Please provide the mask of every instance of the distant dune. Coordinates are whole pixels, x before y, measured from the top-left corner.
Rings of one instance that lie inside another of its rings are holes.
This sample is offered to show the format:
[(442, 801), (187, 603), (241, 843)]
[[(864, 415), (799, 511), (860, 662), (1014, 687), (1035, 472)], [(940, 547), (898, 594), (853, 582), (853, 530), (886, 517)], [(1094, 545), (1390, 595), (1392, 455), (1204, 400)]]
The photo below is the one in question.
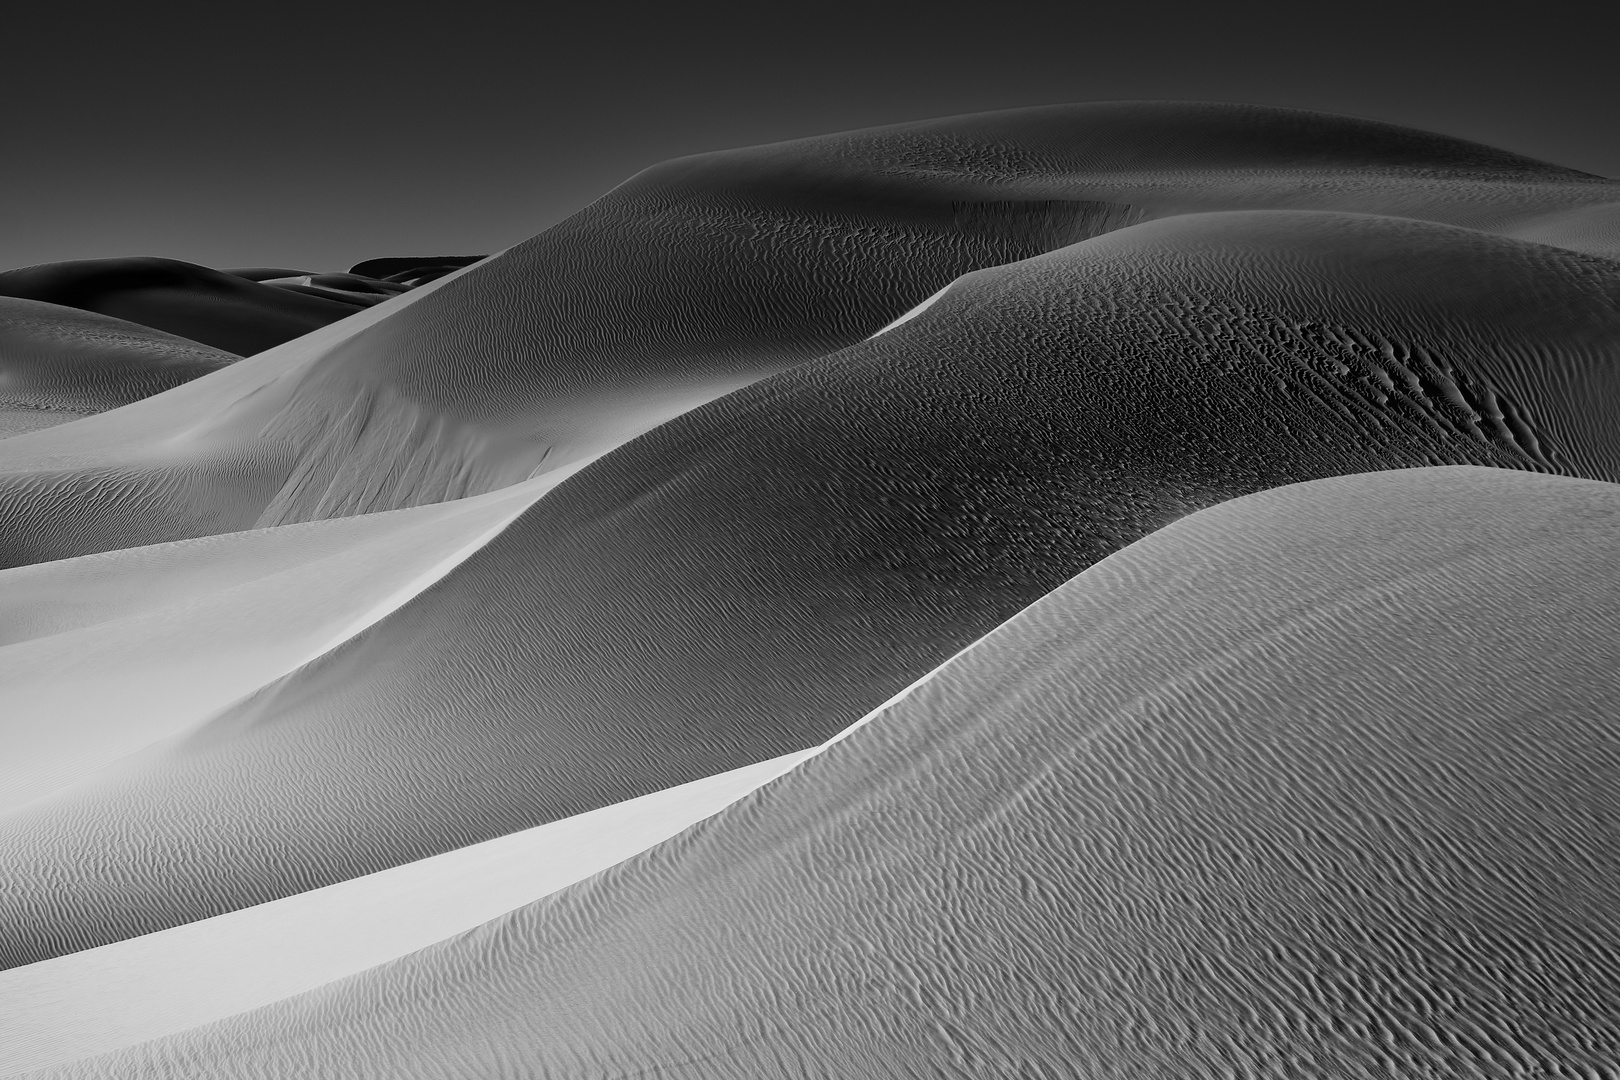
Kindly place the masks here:
[(26, 298), (114, 316), (242, 355), (255, 353), (304, 334), (353, 312), (332, 298), (286, 292), (194, 264), (159, 258), (122, 258), (46, 264), (0, 273), (0, 296)]
[[(52, 1065), (51, 1076), (1458, 1076), (1599, 1075), (1613, 1057), (1615, 796), (1616, 509), (1620, 509), (1620, 183), (1415, 129), (1278, 108), (1129, 101), (958, 117), (683, 158), (645, 170), (551, 230), (492, 256), (378, 257), (339, 272), (130, 259), (43, 265), (1, 276), (0, 483), (0, 970), (0, 1072)], [(497, 849), (537, 860), (532, 878), (495, 875)], [(477, 880), (503, 881), (505, 907), (468, 906)], [(589, 854), (588, 830), (608, 820), (623, 843)], [(411, 924), (412, 896), (462, 914)], [(254, 348), (210, 350), (215, 331), (260, 336)]]
[[(1042, 254), (1137, 221), (1216, 209), (1313, 209), (1385, 214), (1495, 230), (1620, 199), (1620, 184), (1470, 143), (1383, 124), (1280, 109), (1150, 102), (1047, 107), (921, 123), (679, 159), (644, 171), (575, 216), (518, 247), (432, 283), (445, 286), (333, 343), (306, 342), (297, 374), (257, 356), (253, 368), (267, 389), (235, 402), (198, 398), (177, 430), (171, 402), (83, 429), (67, 442), (41, 435), (9, 441), (0, 457), (0, 503), (7, 532), (0, 557), (13, 564), (269, 524), (394, 508), (488, 491), (550, 467), (592, 457), (704, 401), (866, 337), (964, 272)], [(161, 509), (162, 528), (119, 515), (117, 504), (131, 495)]]
[(0, 297), (0, 438), (59, 424), (135, 402), (219, 369), (239, 359), (236, 355), (124, 320), (33, 300)]
[(120, 407), (172, 388), (243, 356), (285, 343), (479, 260), (475, 257), (381, 258), (358, 265), (386, 278), (354, 273), (318, 273), (285, 268), (257, 267), (218, 271), (170, 259), (128, 258), (45, 264), (0, 273), (0, 439)]
[(347, 274), (411, 286), (424, 284), (454, 270), (480, 261), (487, 256), (433, 256), (429, 257), (389, 257), (366, 260), (349, 268)]

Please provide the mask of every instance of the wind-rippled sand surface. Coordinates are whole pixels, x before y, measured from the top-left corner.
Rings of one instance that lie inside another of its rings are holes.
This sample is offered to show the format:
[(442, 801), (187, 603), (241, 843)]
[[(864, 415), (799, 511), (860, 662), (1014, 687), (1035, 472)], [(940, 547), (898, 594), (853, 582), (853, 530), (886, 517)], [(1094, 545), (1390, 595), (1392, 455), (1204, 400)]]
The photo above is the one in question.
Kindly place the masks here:
[(85, 953), (219, 917), (214, 934), (265, 934), (248, 909), (410, 866), (635, 800), (844, 739), (704, 824), (482, 928), (318, 990), (186, 1033), (161, 1008), (98, 1041), (33, 1009), (4, 1070), (63, 1063), (64, 1075), (599, 1076), (1598, 1076), (1613, 1055), (1613, 748), (1620, 273), (1609, 222), (1620, 184), (1470, 143), (1364, 121), (1246, 106), (1116, 102), (985, 114), (680, 159), (646, 170), (568, 221), (492, 258), (376, 259), (342, 275), (248, 267), (224, 276), (274, 295), (349, 304), (355, 313), (144, 400), (0, 444), (0, 707), (9, 754), (0, 795), (0, 962), (34, 987), (129, 977), (154, 949)]
[(133, 322), (38, 301), (0, 296), (0, 439), (60, 424), (138, 401), (224, 367), (238, 359), (237, 355)]
[(410, 957), (274, 1007), (55, 1075), (382, 1076), (981, 1076), (1591, 1076), (1620, 1052), (1615, 1016), (1620, 738), (1602, 707), (1620, 691), (1613, 623), (1620, 599), (1613, 573), (1620, 491), (1608, 484), (1471, 469), (1434, 469), (1318, 481), (1234, 501), (1172, 525), (1093, 567), (1015, 618), (839, 744), (706, 823), (582, 885)]

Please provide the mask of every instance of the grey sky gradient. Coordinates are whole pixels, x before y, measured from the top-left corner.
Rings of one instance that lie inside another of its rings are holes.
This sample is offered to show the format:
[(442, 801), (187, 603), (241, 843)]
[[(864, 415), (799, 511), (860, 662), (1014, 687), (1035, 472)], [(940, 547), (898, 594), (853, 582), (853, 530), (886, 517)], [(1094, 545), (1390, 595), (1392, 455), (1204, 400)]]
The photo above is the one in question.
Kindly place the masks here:
[(383, 255), (484, 253), (519, 241), (572, 212), (645, 166), (683, 154), (951, 114), (1068, 101), (1144, 98), (1227, 100), (1312, 108), (1403, 123), (1478, 140), (1602, 175), (1620, 175), (1620, 100), (1612, 91), (1612, 42), (1563, 7), (1550, 13), (1443, 12), (1430, 5), (985, 5), (806, 4), (786, 14), (767, 4), (535, 6), (528, 15), (510, 4), (444, 3), (429, 6), (155, 5), (104, 11), (73, 6), (8, 14), (9, 59), (0, 74), (9, 156), (0, 183), (0, 267), (99, 256), (162, 255), (221, 267), (270, 264), (324, 270)]

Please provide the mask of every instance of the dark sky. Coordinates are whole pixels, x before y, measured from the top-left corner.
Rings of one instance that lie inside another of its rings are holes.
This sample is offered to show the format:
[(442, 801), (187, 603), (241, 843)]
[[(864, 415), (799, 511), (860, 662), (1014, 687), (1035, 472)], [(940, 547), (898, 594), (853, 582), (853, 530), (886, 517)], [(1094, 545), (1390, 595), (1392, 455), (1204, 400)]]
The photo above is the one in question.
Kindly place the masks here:
[(1620, 176), (1620, 94), (1615, 94), (1612, 38), (1567, 5), (1254, 5), (1138, 3), (867, 5), (805, 4), (786, 14), (772, 5), (577, 5), (212, 3), (50, 7), (8, 12), (2, 82), (8, 155), (0, 184), (0, 265), (131, 254), (158, 254), (222, 267), (271, 264), (323, 270), (382, 255), (481, 254), (525, 239), (649, 164), (683, 154), (943, 115), (1069, 101), (1147, 98), (1224, 100), (1299, 106), (1393, 121), (1479, 140), (1591, 172)]

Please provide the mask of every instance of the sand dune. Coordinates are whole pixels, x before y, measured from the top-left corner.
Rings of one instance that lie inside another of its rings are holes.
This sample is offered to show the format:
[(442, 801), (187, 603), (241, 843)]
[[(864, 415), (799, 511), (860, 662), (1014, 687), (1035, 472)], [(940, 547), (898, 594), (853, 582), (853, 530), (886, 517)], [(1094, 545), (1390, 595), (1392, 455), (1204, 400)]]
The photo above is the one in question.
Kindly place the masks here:
[(110, 1051), (229, 1017), (363, 971), (462, 932), (591, 875), (674, 835), (793, 767), (815, 751), (803, 751), (373, 874), (154, 934), (0, 973), (0, 1074), (6, 1075)]
[[(1620, 495), (1620, 183), (1444, 136), (1348, 118), (1251, 106), (1126, 101), (949, 118), (682, 158), (643, 171), (557, 227), (496, 255), (375, 258), (338, 273), (269, 266), (220, 271), (154, 258), (51, 264), (0, 274), (0, 442), (0, 791), (0, 1071), (62, 1065), (52, 1076), (1458, 1076), (1599, 1075), (1620, 1049), (1614, 982), (1615, 524)], [(703, 824), (675, 833), (798, 761), (804, 764)]]
[(347, 273), (384, 281), (402, 283), (413, 287), (438, 278), (449, 272), (482, 260), (485, 256), (439, 256), (435, 257), (389, 257), (366, 260), (351, 267)]
[[(425, 298), (455, 279), (455, 274), (362, 310), (218, 372), (133, 404), (80, 420), (69, 430), (59, 427), (5, 440), (8, 449), (0, 452), (0, 565), (13, 566), (252, 528), (282, 479), (295, 467), (297, 444), (256, 438), (252, 428), (235, 432), (233, 452), (212, 456), (200, 449), (217, 419), (296, 380), (312, 363), (366, 327)], [(231, 435), (218, 440), (232, 448)]]
[[(1310, 478), (1450, 462), (1617, 477), (1620, 433), (1609, 420), (1617, 375), (1606, 348), (1620, 330), (1620, 267), (1602, 259), (1452, 227), (1368, 215), (1237, 211), (1153, 221), (964, 279), (904, 326), (685, 414), (579, 471), (428, 591), (335, 652), (279, 681), (181, 742), (0, 820), (0, 858), (27, 880), (6, 895), (0, 954), (12, 966), (162, 928), (425, 856), (813, 745), (1090, 563), (1194, 510), (1246, 493)], [(127, 822), (140, 821), (145, 840), (133, 849), (116, 839)]]
[(1325, 480), (1237, 500), (1178, 522), (1099, 564), (1013, 620), (861, 730), (721, 815), (595, 878), (413, 956), (245, 1016), (41, 1076), (693, 1076), (1452, 1076), (1601, 1075), (1620, 1048), (1615, 1014), (1620, 744), (1610, 719), (1620, 700), (1615, 563), (1620, 486), (1478, 469), (1430, 469)]
[(8, 751), (0, 763), (0, 811), (11, 809), (213, 717), (218, 711), (337, 646), (427, 588), (506, 525), (552, 485), (545, 478), (472, 499), (384, 514), (210, 537), (0, 571), (0, 737)]
[(1557, 211), (1517, 223), (1505, 231), (1508, 235), (1620, 260), (1620, 201)]
[(55, 425), (129, 404), (222, 368), (239, 359), (233, 354), (119, 319), (34, 300), (0, 297), (0, 438)]
[(122, 258), (53, 263), (0, 272), (0, 296), (24, 298), (95, 312), (143, 325), (240, 355), (253, 354), (296, 338), (349, 314), (351, 309), (328, 298), (290, 293), (220, 271), (172, 259), (150, 258)]
[[(9, 534), (0, 557), (9, 564), (268, 524), (390, 509), (488, 491), (554, 466), (585, 460), (714, 397), (867, 337), (963, 273), (1032, 256), (1143, 220), (1209, 210), (1292, 208), (1368, 212), (1497, 229), (1617, 200), (1617, 183), (1458, 140), (1381, 124), (1280, 109), (1150, 102), (1048, 107), (925, 122), (680, 159), (646, 170), (562, 224), (457, 276), (450, 286), (347, 337), (274, 389), (193, 420), (185, 456), (166, 455), (154, 443), (162, 407), (122, 427), (116, 439), (87, 436), (71, 444), (16, 438), (0, 451), (0, 504)], [(162, 506), (163, 535), (118, 513), (123, 496)]]
[(224, 269), (222, 272), (249, 280), (260, 282), (273, 279), (292, 278), (309, 275), (312, 271), (281, 267), (242, 267)]

